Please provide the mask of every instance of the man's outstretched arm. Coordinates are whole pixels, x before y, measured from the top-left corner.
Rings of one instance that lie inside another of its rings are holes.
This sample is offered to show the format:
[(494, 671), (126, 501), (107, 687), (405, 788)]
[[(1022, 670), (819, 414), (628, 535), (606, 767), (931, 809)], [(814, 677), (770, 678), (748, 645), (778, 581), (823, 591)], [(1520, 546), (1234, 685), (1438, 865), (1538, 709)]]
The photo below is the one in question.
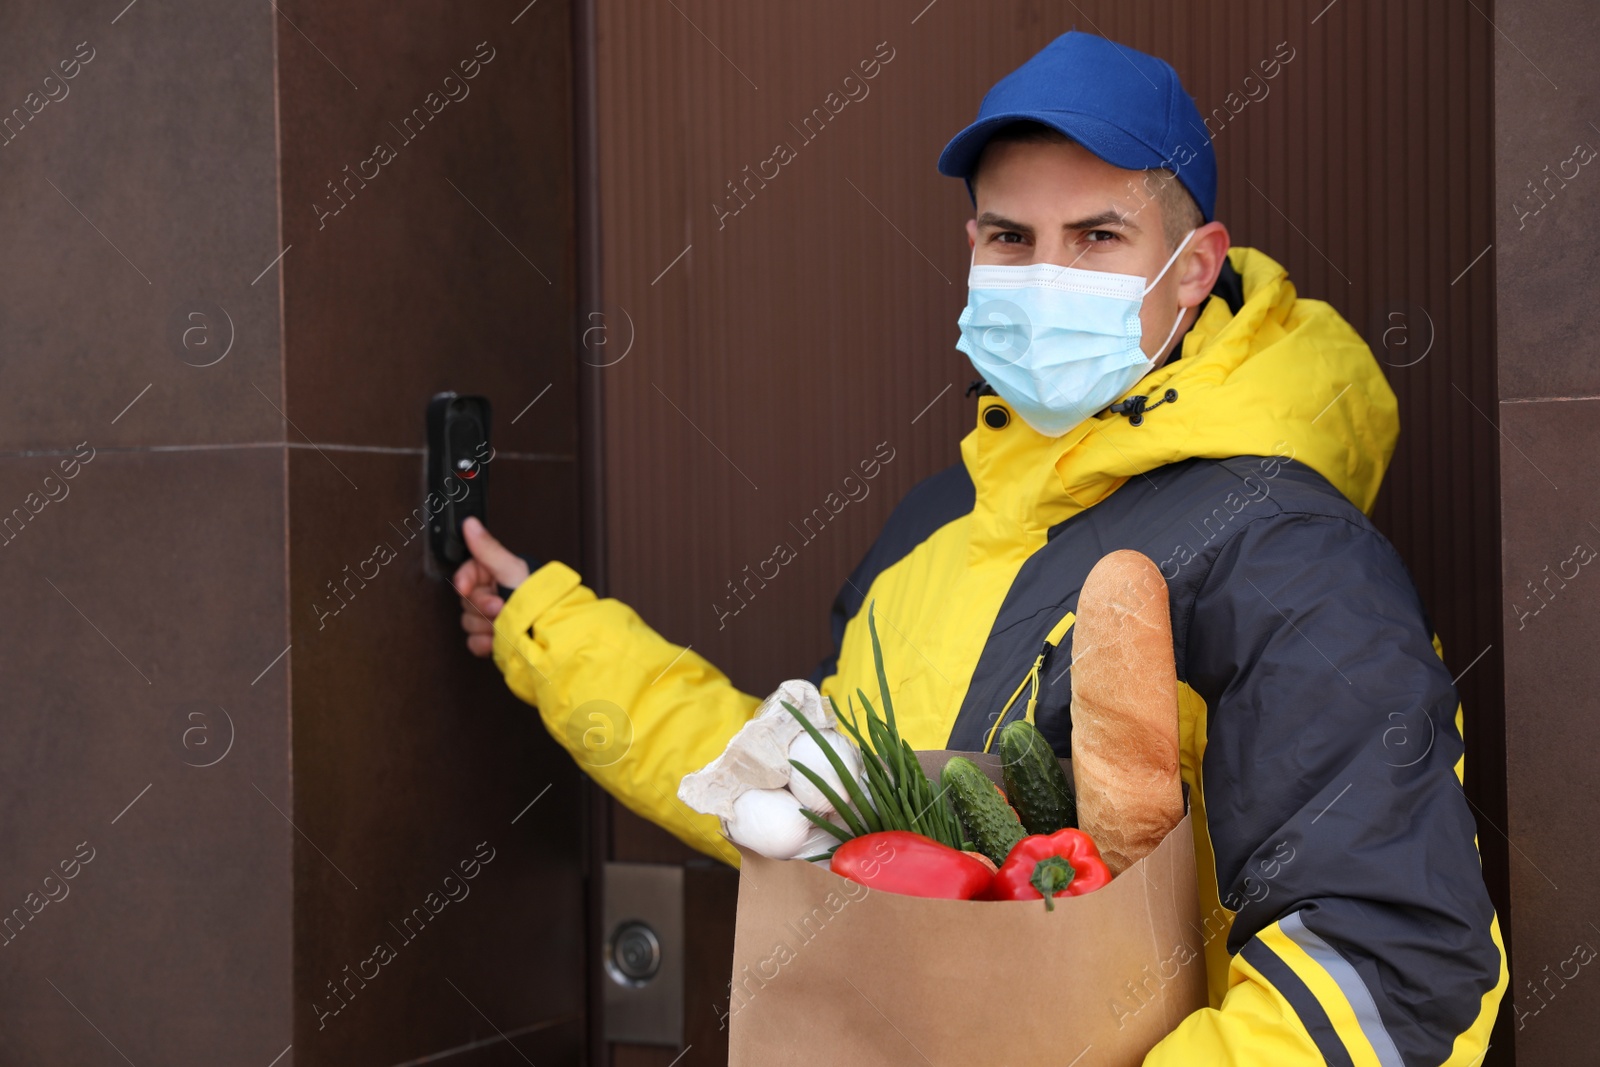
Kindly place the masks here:
[[(569, 566), (550, 562), (529, 575), (527, 563), (499, 544), (474, 520), (468, 519), (465, 532), (473, 557), (455, 575), (470, 650), (481, 656), (492, 655), (514, 693), (537, 708), (548, 730), (592, 777), (631, 810), (667, 829), (695, 849), (737, 865), (737, 852), (722, 838), (717, 820), (689, 810), (675, 795), (682, 777), (712, 761), (760, 704), (759, 699), (739, 692), (723, 674), (697, 654), (670, 643), (646, 625), (632, 609), (615, 600), (598, 598)], [(497, 586), (515, 590), (502, 601)]]

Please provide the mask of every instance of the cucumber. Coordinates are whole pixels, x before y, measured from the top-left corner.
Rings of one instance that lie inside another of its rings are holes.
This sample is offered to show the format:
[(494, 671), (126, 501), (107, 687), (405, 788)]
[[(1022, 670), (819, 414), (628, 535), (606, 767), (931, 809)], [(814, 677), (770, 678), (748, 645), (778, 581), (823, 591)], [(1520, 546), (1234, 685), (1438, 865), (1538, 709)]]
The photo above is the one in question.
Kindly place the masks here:
[(1077, 825), (1077, 812), (1073, 791), (1065, 773), (1049, 744), (1033, 724), (1023, 719), (1006, 725), (1000, 733), (999, 751), (1007, 797), (1029, 834), (1046, 834)]
[(964, 757), (954, 757), (945, 766), (941, 775), (941, 783), (958, 817), (966, 837), (976, 850), (998, 865), (1003, 863), (1011, 850), (1025, 835), (1022, 824), (993, 783), (974, 762)]

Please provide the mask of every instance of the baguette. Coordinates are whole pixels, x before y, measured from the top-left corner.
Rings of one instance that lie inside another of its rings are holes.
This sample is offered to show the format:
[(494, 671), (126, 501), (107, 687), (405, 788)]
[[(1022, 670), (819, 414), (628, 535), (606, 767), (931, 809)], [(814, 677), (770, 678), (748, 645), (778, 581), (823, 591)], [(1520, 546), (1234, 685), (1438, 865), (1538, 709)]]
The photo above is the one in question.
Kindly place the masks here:
[(1150, 853), (1182, 819), (1184, 811), (1180, 771), (1177, 687), (1167, 586), (1157, 566), (1140, 552), (1119, 549), (1104, 556), (1091, 570), (1079, 595), (1072, 645), (1071, 751), (1080, 826), (1095, 842), (1115, 875)]

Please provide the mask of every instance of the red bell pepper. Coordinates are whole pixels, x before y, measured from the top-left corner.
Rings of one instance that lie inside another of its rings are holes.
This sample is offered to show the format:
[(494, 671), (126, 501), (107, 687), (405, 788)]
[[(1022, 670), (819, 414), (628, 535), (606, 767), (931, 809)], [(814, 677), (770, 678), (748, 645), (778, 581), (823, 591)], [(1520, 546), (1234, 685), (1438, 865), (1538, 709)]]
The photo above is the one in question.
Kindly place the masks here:
[(834, 873), (874, 889), (897, 894), (944, 899), (974, 899), (987, 890), (994, 875), (979, 859), (919, 834), (907, 831), (881, 831), (856, 837), (840, 845), (833, 855), (830, 868)]
[(1025, 900), (1044, 899), (1048, 910), (1053, 910), (1053, 898), (1058, 895), (1078, 896), (1108, 885), (1112, 875), (1091, 838), (1078, 829), (1067, 828), (1048, 835), (1032, 835), (1024, 838), (1013, 847), (993, 880), (989, 897), (998, 900)]

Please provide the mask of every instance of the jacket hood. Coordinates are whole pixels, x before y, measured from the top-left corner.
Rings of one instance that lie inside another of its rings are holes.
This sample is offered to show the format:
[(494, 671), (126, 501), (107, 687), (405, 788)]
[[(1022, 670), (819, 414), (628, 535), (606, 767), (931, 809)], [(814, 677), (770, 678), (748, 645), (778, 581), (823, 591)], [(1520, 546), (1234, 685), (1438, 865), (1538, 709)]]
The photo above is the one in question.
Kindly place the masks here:
[(1296, 459), (1318, 472), (1369, 516), (1399, 436), (1397, 401), (1367, 345), (1343, 318), (1326, 302), (1299, 298), (1282, 265), (1249, 248), (1233, 248), (1228, 256), (1243, 282), (1244, 303), (1235, 315), (1221, 298), (1210, 298), (1183, 343), (1182, 356), (1145, 376), (1126, 394), (1158, 397), (1170, 387), (1179, 398), (1147, 412), (1137, 427), (1126, 416), (1105, 412), (1091, 418), (1057, 439), (1040, 436), (1014, 415), (1003, 433), (987, 429), (983, 417), (989, 408), (1005, 402), (994, 395), (981, 398), (978, 427), (962, 441), (962, 455), (976, 488), (980, 507), (1005, 512), (1031, 526), (1050, 526), (1104, 499), (1129, 478), (1184, 459), (1276, 454)]

